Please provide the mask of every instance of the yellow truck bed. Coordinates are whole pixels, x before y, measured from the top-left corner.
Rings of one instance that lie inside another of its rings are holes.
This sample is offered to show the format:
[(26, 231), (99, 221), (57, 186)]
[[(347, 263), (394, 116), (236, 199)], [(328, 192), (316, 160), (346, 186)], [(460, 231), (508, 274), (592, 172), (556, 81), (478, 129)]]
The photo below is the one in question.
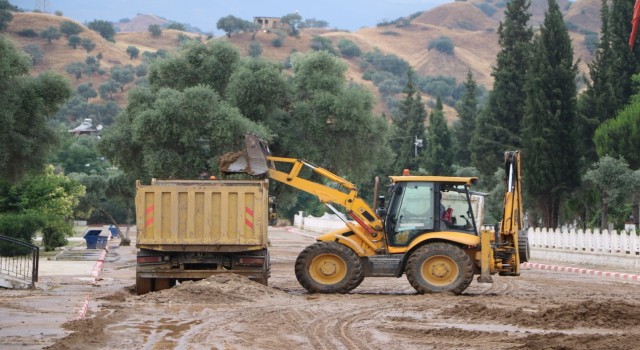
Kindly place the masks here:
[(137, 233), (137, 248), (165, 251), (214, 252), (228, 252), (267, 249), (268, 203), (268, 180), (154, 180), (151, 185), (137, 184), (136, 203)]

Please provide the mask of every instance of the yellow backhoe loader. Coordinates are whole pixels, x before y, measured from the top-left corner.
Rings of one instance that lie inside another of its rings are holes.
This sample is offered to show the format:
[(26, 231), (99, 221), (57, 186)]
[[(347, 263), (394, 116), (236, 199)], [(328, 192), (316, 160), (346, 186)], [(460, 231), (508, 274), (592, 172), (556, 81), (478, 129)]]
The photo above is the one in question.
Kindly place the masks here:
[[(503, 217), (498, 229), (481, 230), (472, 206), (473, 193), (470, 188), (478, 179), (473, 177), (415, 176), (390, 176), (390, 197), (385, 205), (384, 197), (379, 198), (375, 212), (359, 195), (355, 185), (343, 178), (323, 168), (315, 166), (305, 160), (272, 156), (266, 143), (254, 135), (246, 135), (246, 149), (235, 154), (221, 157), (220, 168), (225, 173), (244, 173), (255, 176), (265, 176), (313, 195), (335, 212), (334, 204), (343, 207), (350, 218), (342, 229), (319, 236), (316, 243), (304, 249), (295, 262), (295, 274), (301, 285), (311, 293), (346, 293), (357, 287), (365, 277), (400, 277), (405, 273), (409, 282), (419, 293), (448, 292), (460, 294), (467, 288), (477, 273), (479, 282), (492, 283), (492, 275), (516, 276), (520, 275), (520, 263), (526, 261), (528, 254), (527, 236), (522, 229), (522, 206), (520, 164), (520, 152), (505, 152), (506, 186)], [(301, 177), (301, 170), (306, 167), (325, 179), (321, 182), (313, 181)]]

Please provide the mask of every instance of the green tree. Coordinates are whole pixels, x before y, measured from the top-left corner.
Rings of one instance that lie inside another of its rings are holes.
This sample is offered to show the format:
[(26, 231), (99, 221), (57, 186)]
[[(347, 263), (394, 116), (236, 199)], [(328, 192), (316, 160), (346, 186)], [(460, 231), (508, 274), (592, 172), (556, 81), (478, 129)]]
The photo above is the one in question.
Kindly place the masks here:
[(312, 39), (310, 47), (314, 50), (319, 51), (323, 50), (328, 52), (334, 54), (336, 53), (331, 40), (327, 38), (321, 36), (315, 35)]
[[(595, 130), (593, 139), (597, 152), (601, 159), (607, 155), (614, 157), (624, 157), (633, 170), (640, 168), (640, 155), (637, 151), (640, 146), (640, 93), (633, 97), (632, 102), (617, 114), (614, 118), (606, 120)], [(640, 81), (640, 75), (636, 75), (635, 79)]]
[(454, 47), (455, 47), (453, 42), (449, 37), (445, 36), (440, 36), (440, 37), (436, 39), (431, 41), (428, 46), (428, 50), (434, 49), (438, 51), (449, 55), (453, 55), (454, 53)]
[[(584, 181), (598, 192), (601, 206), (600, 211), (600, 229), (608, 229), (610, 209), (613, 207), (621, 207), (624, 201), (629, 202), (632, 193), (637, 193), (640, 185), (640, 171), (631, 171), (626, 161), (622, 158), (617, 159), (609, 156), (604, 156), (587, 171), (584, 176)], [(619, 228), (627, 217), (625, 210), (619, 210), (624, 214), (620, 215), (623, 219), (617, 222)]]
[(115, 37), (115, 29), (112, 23), (102, 20), (94, 20), (89, 22), (87, 26), (90, 29), (98, 33), (105, 39), (109, 41), (115, 42), (114, 35)]
[(429, 126), (426, 145), (426, 158), (425, 167), (429, 174), (443, 176), (448, 176), (453, 175), (453, 158), (454, 156), (452, 144), (451, 135), (444, 116), (442, 102), (438, 97), (435, 108), (431, 112), (429, 116)]
[[(84, 194), (84, 187), (77, 182), (70, 179), (63, 174), (54, 174), (53, 167), (49, 165), (41, 175), (27, 177), (24, 181), (10, 187), (8, 196), (3, 196), (8, 207), (1, 211), (0, 217), (15, 216), (26, 218), (38, 216), (36, 220), (30, 220), (29, 235), (26, 240), (30, 241), (38, 228), (43, 232), (43, 241), (46, 252), (66, 244), (66, 236), (72, 235), (72, 228), (70, 220), (74, 208), (78, 203), (79, 198)], [(4, 226), (3, 233), (11, 235), (16, 231)], [(0, 223), (5, 220), (0, 219)]]
[(524, 186), (529, 198), (533, 198), (536, 207), (541, 216), (543, 227), (553, 228), (558, 227), (559, 213), (563, 198), (579, 184), (579, 175), (577, 149), (573, 131), (576, 123), (576, 91), (575, 78), (578, 66), (573, 61), (573, 49), (569, 35), (556, 1), (548, 0), (549, 7), (545, 15), (544, 22), (540, 29), (540, 35), (535, 37), (533, 45), (533, 56), (526, 82), (527, 99), (523, 124), (523, 143), (527, 158), (523, 165), (523, 172), (526, 176)]
[(465, 166), (471, 166), (471, 153), (470, 149), (471, 139), (475, 131), (476, 125), (476, 120), (479, 112), (478, 110), (477, 85), (470, 70), (469, 70), (464, 84), (465, 90), (461, 100), (456, 106), (459, 118), (454, 124), (455, 150), (455, 160), (458, 165)]
[(496, 64), (492, 72), (494, 79), (493, 91), (489, 95), (487, 109), (479, 115), (477, 127), (471, 143), (472, 159), (473, 165), (486, 177), (492, 176), (498, 166), (502, 163), (504, 151), (521, 147), (520, 132), (521, 119), (524, 114), (526, 95), (524, 87), (531, 49), (532, 29), (526, 25), (531, 15), (528, 11), (530, 4), (530, 0), (514, 0), (507, 3), (504, 21), (500, 23), (498, 30), (498, 42), (501, 48), (497, 56)]
[(591, 81), (587, 83), (586, 91), (580, 96), (578, 107), (579, 112), (578, 117), (577, 129), (580, 155), (585, 159), (585, 163), (590, 163), (595, 162), (598, 158), (593, 141), (593, 136), (596, 129), (603, 122), (613, 117), (618, 107), (615, 102), (615, 91), (610, 68), (612, 63), (612, 57), (611, 42), (609, 24), (609, 7), (607, 1), (603, 0), (601, 6), (601, 35), (598, 47), (593, 60), (588, 64), (590, 77)]
[(72, 75), (78, 80), (80, 79), (87, 66), (84, 62), (72, 62), (66, 66), (66, 72), (71, 75)]
[(138, 58), (140, 52), (138, 48), (130, 45), (131, 46), (128, 46), (126, 50), (127, 54), (129, 54), (130, 58), (130, 59), (134, 59)]
[(69, 21), (64, 21), (60, 24), (59, 28), (60, 32), (66, 36), (68, 38), (69, 38), (73, 35), (77, 35), (84, 31), (83, 30), (82, 26), (75, 22)]
[(228, 15), (219, 19), (216, 25), (216, 28), (225, 32), (227, 37), (231, 37), (232, 34), (244, 31), (253, 29), (253, 23), (234, 16), (232, 15)]
[(302, 17), (297, 13), (291, 13), (281, 17), (281, 23), (283, 23), (289, 26), (289, 34), (292, 36), (296, 36), (300, 33), (298, 28), (299, 26), (302, 22)]
[(160, 25), (156, 24), (152, 24), (148, 26), (148, 30), (150, 34), (154, 37), (158, 37), (161, 36), (162, 32)]
[(40, 32), (40, 37), (47, 40), (49, 42), (47, 43), (52, 43), (53, 40), (58, 40), (61, 36), (61, 35), (57, 28), (51, 26), (47, 28), (47, 29)]
[[(372, 115), (373, 97), (365, 88), (347, 84), (345, 74), (347, 65), (334, 56), (323, 51), (303, 55), (297, 54), (292, 57), (292, 63), (294, 75), (291, 88), (294, 93), (293, 102), (289, 107), (290, 117), (277, 134), (282, 135), (274, 146), (287, 155), (302, 156), (329, 169), (338, 169), (341, 175), (355, 179), (370, 179), (371, 175), (384, 159), (392, 159), (385, 149), (387, 128), (385, 120)], [(382, 160), (371, 160), (371, 154), (381, 155)], [(354, 147), (353, 140), (358, 140), (358, 146)]]
[(13, 20), (13, 16), (11, 12), (17, 12), (20, 10), (16, 6), (12, 5), (8, 0), (0, 0), (0, 31), (4, 31), (9, 23)]
[(125, 112), (119, 115), (116, 124), (105, 131), (99, 148), (110, 160), (127, 173), (143, 180), (152, 177), (169, 178), (197, 178), (203, 170), (213, 172), (216, 168), (213, 158), (240, 147), (240, 136), (252, 130), (266, 137), (266, 130), (241, 115), (237, 109), (220, 99), (219, 95), (209, 87), (200, 85), (179, 91), (168, 88), (161, 88), (157, 93), (145, 88), (134, 88), (129, 95), (129, 104)]
[(610, 46), (612, 58), (609, 67), (614, 90), (614, 95), (615, 99), (609, 102), (613, 105), (612, 110), (616, 113), (629, 103), (630, 98), (633, 94), (632, 76), (640, 72), (638, 62), (640, 62), (640, 50), (638, 50), (638, 38), (633, 51), (629, 50), (628, 41), (631, 30), (631, 21), (633, 14), (634, 2), (630, 0), (611, 0), (610, 6), (610, 18), (608, 22), (608, 27), (610, 34)]
[(345, 39), (340, 39), (337, 45), (339, 49), (341, 54), (346, 57), (359, 57), (362, 53), (359, 47), (352, 41)]
[(111, 79), (118, 83), (121, 92), (124, 92), (124, 86), (131, 82), (135, 79), (134, 74), (133, 68), (130, 66), (115, 66), (111, 68)]
[(223, 96), (234, 66), (240, 60), (240, 55), (237, 49), (231, 44), (225, 41), (216, 40), (206, 44), (195, 42), (188, 42), (183, 48), (180, 54), (158, 61), (149, 68), (149, 82), (153, 88), (168, 87), (180, 90), (200, 84), (211, 86), (222, 96)]
[(113, 100), (113, 94), (117, 92), (119, 87), (119, 85), (115, 80), (111, 79), (106, 82), (101, 84), (99, 87), (99, 94), (102, 99), (107, 100)]
[(3, 107), (0, 111), (0, 178), (9, 181), (16, 181), (29, 171), (42, 171), (48, 153), (55, 144), (56, 137), (54, 132), (47, 124), (49, 116), (53, 116), (64, 102), (71, 96), (71, 90), (67, 81), (58, 75), (51, 73), (44, 73), (34, 78), (28, 75), (29, 65), (29, 59), (21, 53), (4, 37), (0, 36), (0, 94), (0, 103)]
[(251, 57), (258, 57), (262, 55), (262, 48), (259, 42), (255, 41), (251, 41), (248, 48), (248, 55)]
[(227, 89), (227, 98), (230, 104), (239, 109), (242, 114), (253, 120), (275, 128), (279, 120), (276, 116), (287, 103), (289, 96), (288, 86), (279, 64), (269, 62), (263, 59), (243, 59), (231, 76)]
[(82, 39), (77, 35), (72, 35), (68, 37), (68, 45), (72, 47), (74, 49), (76, 49), (78, 45), (80, 45)]
[(81, 41), (80, 45), (87, 51), (87, 53), (91, 52), (95, 47), (96, 45), (93, 41), (89, 39), (83, 38)]
[(309, 18), (311, 19), (305, 19), (303, 23), (301, 23), (299, 27), (302, 28), (325, 28), (329, 27), (329, 23), (326, 21), (322, 20), (318, 20), (314, 18)]
[(114, 224), (131, 222), (135, 211), (133, 200), (135, 194), (134, 179), (120, 171), (115, 174), (109, 175), (96, 175), (81, 173), (73, 173), (69, 176), (86, 187), (86, 195), (81, 198), (75, 212), (76, 217), (84, 219), (90, 224), (110, 222)]
[(76, 94), (82, 97), (86, 100), (90, 98), (94, 98), (98, 96), (96, 91), (94, 90), (91, 82), (88, 83), (77, 85), (76, 92)]
[(62, 168), (65, 174), (77, 173), (96, 174), (106, 175), (108, 164), (99, 154), (97, 150), (97, 145), (99, 139), (92, 137), (77, 136), (69, 134), (62, 137), (61, 146), (52, 159), (53, 164)]
[(43, 60), (45, 55), (45, 51), (39, 45), (35, 44), (28, 44), (23, 48), (24, 50), (31, 58), (33, 65), (37, 65), (41, 63)]
[(172, 22), (165, 28), (169, 29), (181, 31), (186, 31), (186, 28), (184, 24), (176, 22)]
[(420, 140), (424, 143), (425, 135), (425, 122), (427, 115), (421, 96), (414, 83), (414, 73), (411, 68), (407, 73), (407, 83), (404, 90), (406, 95), (404, 100), (399, 103), (397, 113), (394, 114), (394, 126), (390, 144), (397, 154), (396, 160), (394, 164), (392, 172), (400, 174), (403, 169), (415, 171), (419, 170), (421, 154), (425, 144), (419, 144)]

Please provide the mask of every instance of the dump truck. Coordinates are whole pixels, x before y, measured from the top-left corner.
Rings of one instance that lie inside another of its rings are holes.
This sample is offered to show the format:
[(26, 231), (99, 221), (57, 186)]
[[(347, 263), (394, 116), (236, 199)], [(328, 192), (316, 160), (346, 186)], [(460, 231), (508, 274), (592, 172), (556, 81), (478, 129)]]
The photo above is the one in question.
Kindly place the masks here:
[(152, 180), (151, 185), (142, 185), (138, 180), (136, 195), (137, 242), (136, 293), (141, 294), (169, 288), (179, 281), (203, 279), (216, 274), (232, 272), (267, 285), (270, 269), (267, 232), (269, 216), (268, 180)]
[[(272, 155), (266, 142), (254, 135), (247, 134), (245, 149), (221, 158), (219, 166), (224, 173), (243, 173), (258, 177), (263, 176), (311, 194), (337, 214), (337, 210), (333, 205), (340, 205), (353, 221), (345, 221), (345, 227), (317, 237), (317, 242), (306, 248), (298, 255), (295, 265), (295, 276), (304, 289), (314, 293), (346, 293), (354, 289), (367, 277), (399, 277), (406, 275), (409, 282), (419, 293), (448, 292), (460, 294), (468, 287), (476, 274), (480, 283), (492, 283), (492, 275), (520, 276), (520, 263), (527, 260), (529, 248), (526, 233), (522, 230), (523, 218), (519, 151), (505, 152), (505, 189), (503, 215), (500, 225), (493, 229), (481, 229), (473, 208), (471, 186), (477, 183), (477, 177), (419, 176), (390, 176), (389, 199), (382, 196), (371, 207), (359, 196), (357, 187), (346, 179), (303, 159), (277, 157)], [(455, 206), (447, 202), (446, 198), (456, 198)], [(378, 188), (377, 183), (373, 192), (377, 199)]]

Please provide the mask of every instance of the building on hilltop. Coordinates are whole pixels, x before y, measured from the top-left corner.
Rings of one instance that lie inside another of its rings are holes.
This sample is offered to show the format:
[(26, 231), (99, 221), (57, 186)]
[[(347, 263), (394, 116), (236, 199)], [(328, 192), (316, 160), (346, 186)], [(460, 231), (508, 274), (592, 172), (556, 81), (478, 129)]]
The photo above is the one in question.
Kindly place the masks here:
[(253, 22), (259, 26), (261, 30), (280, 29), (286, 28), (286, 24), (282, 23), (280, 17), (275, 17), (255, 16)]

